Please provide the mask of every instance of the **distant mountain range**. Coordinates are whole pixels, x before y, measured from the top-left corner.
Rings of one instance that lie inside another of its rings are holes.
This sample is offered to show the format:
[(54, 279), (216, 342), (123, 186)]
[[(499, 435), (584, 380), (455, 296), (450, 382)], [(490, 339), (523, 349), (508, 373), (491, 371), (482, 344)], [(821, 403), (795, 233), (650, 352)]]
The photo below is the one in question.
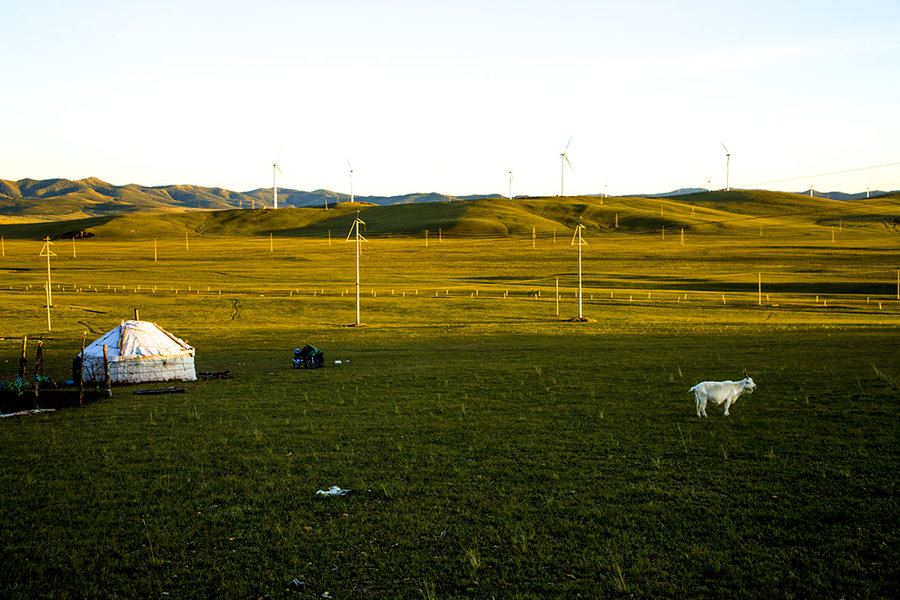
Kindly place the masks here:
[[(135, 212), (176, 212), (196, 210), (218, 210), (271, 207), (273, 203), (272, 188), (241, 192), (189, 185), (173, 185), (150, 187), (134, 184), (115, 186), (94, 177), (80, 180), (55, 179), (43, 180), (24, 179), (16, 181), (0, 180), (0, 215), (37, 218), (62, 216), (73, 218)], [(279, 207), (302, 207), (331, 205), (335, 203), (349, 201), (349, 195), (326, 190), (302, 191), (279, 187), (278, 194)], [(413, 193), (397, 196), (355, 196), (357, 202), (386, 205), (492, 198), (500, 198), (498, 194), (489, 195), (453, 196), (435, 193)]]
[[(80, 180), (55, 179), (43, 180), (25, 179), (14, 181), (0, 179), (0, 216), (30, 219), (77, 218), (139, 212), (174, 212), (272, 207), (273, 194), (271, 188), (240, 192), (189, 185), (173, 185), (150, 187), (134, 184), (115, 186), (94, 177)], [(355, 201), (383, 206), (414, 203), (501, 198), (499, 194), (456, 196), (434, 193), (412, 193), (398, 196), (356, 196)], [(348, 201), (350, 196), (328, 190), (302, 191), (290, 189), (278, 189), (279, 207), (312, 207)], [(631, 195), (633, 197), (667, 197), (704, 192), (703, 188), (687, 188), (662, 194)], [(864, 198), (867, 194), (817, 193), (818, 196), (842, 200)], [(872, 196), (881, 195), (885, 192), (871, 192)]]

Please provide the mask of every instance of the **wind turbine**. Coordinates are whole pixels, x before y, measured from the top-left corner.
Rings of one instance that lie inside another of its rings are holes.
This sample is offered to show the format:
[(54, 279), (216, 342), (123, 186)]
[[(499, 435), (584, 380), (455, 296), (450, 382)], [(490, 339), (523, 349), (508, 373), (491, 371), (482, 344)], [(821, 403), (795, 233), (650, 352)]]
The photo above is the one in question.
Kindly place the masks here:
[(345, 160), (349, 168), (350, 195), (350, 202), (354, 204), (353, 181), (353, 174), (354, 170), (349, 160), (345, 156)]
[(286, 177), (283, 172), (277, 164), (277, 157), (274, 163), (273, 161), (273, 206), (276, 210), (278, 207), (277, 180), (277, 173), (279, 172)]
[(569, 140), (563, 152), (560, 154), (561, 158), (561, 190), (560, 197), (564, 196), (564, 182), (565, 166), (567, 162), (570, 169), (574, 172), (572, 165), (568, 158), (567, 153), (572, 140), (571, 134)]
[(513, 173), (510, 169), (508, 172), (508, 199), (512, 199), (511, 187), (512, 185), (513, 177)]
[(728, 191), (730, 190), (730, 158), (731, 154), (723, 142), (719, 141), (726, 153), (726, 186), (725, 190)]

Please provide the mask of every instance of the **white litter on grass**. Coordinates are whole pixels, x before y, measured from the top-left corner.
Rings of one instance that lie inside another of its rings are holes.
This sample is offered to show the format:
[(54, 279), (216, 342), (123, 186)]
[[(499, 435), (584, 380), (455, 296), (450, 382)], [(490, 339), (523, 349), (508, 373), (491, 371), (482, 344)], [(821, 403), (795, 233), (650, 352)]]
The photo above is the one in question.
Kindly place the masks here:
[(341, 360), (338, 360), (334, 361), (334, 365), (335, 364), (339, 365), (343, 363), (342, 362)]
[(57, 409), (31, 409), (17, 412), (0, 414), (0, 418), (4, 418), (24, 415), (45, 413), (46, 412), (55, 412)]
[(337, 486), (333, 486), (328, 490), (318, 490), (315, 495), (330, 496), (343, 496), (350, 492), (350, 489), (343, 489)]

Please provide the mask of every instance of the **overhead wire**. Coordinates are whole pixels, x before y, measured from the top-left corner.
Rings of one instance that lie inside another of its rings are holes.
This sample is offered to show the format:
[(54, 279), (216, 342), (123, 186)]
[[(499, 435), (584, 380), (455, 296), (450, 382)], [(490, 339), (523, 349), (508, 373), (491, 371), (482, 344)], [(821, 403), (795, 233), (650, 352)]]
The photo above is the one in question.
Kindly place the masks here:
[(871, 170), (895, 166), (900, 166), (900, 162), (893, 162), (884, 164), (830, 172), (807, 175), (795, 177), (759, 182), (749, 184), (745, 187), (750, 187), (807, 179), (862, 171)]

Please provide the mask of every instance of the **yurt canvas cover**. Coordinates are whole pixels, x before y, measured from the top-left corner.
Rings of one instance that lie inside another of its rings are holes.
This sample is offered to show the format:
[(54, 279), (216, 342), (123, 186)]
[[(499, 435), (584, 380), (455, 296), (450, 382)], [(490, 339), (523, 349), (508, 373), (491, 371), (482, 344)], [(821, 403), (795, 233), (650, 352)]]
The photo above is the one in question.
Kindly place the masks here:
[(83, 380), (87, 382), (104, 381), (104, 365), (103, 348), (106, 344), (109, 363), (110, 378), (113, 383), (133, 383), (178, 380), (196, 380), (194, 365), (194, 348), (151, 322), (130, 320), (125, 321), (92, 343), (84, 349), (83, 368)]

